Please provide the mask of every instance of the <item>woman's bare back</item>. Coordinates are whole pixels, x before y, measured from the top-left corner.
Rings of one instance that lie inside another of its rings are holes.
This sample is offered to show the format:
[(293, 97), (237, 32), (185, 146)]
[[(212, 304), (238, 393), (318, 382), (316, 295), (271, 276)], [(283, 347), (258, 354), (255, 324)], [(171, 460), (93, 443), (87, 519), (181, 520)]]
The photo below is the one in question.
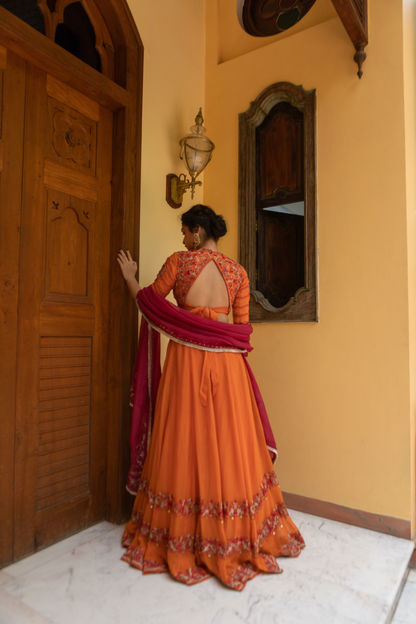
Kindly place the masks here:
[[(227, 287), (221, 272), (212, 258), (204, 267), (190, 288), (186, 298), (186, 303), (196, 307), (223, 308), (229, 309), (230, 304)], [(226, 314), (220, 316), (225, 318), (220, 320), (226, 320)]]

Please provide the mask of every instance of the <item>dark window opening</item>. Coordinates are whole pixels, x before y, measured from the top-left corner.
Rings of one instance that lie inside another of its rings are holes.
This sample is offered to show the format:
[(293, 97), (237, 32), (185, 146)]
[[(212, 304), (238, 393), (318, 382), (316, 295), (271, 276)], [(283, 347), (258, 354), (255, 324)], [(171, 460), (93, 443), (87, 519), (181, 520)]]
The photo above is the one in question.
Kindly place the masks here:
[(80, 2), (74, 2), (66, 7), (64, 14), (64, 23), (58, 24), (56, 29), (55, 42), (60, 46), (84, 62), (101, 73), (101, 60), (98, 52), (95, 47), (96, 41), (95, 32), (86, 12)]
[(304, 146), (303, 113), (288, 102), (280, 102), (273, 107), (262, 123), (256, 129), (256, 208), (257, 230), (257, 269), (256, 290), (261, 292), (274, 307), (279, 308), (287, 304), (297, 291), (305, 285), (304, 256)]
[(0, 6), (1, 6), (26, 23), (42, 34), (45, 34), (44, 20), (41, 12), (37, 5), (36, 0), (0, 0)]
[(258, 245), (258, 256), (257, 260), (258, 274), (256, 289), (262, 293), (274, 307), (280, 308), (286, 305), (299, 289), (305, 286), (304, 257), (304, 216), (285, 214), (277, 212), (269, 212), (266, 208), (260, 215), (258, 236), (261, 241)]

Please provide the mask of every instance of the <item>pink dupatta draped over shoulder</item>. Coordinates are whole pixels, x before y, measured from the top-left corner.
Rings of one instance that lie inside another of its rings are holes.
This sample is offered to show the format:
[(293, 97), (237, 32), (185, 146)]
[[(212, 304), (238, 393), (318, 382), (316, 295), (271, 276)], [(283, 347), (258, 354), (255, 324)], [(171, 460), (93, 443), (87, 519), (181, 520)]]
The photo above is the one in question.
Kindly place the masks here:
[[(131, 460), (126, 489), (136, 495), (150, 441), (154, 409), (161, 375), (160, 356), (160, 334), (162, 333), (174, 341), (192, 348), (217, 352), (230, 352), (246, 356), (252, 349), (249, 340), (252, 329), (251, 324), (231, 324), (204, 318), (178, 307), (157, 294), (153, 288), (149, 286), (138, 291), (136, 302), (143, 315), (140, 329), (138, 349), (132, 375), (131, 392), (132, 420), (130, 438)], [(274, 461), (277, 457), (276, 445), (263, 400), (258, 386), (246, 357), (244, 357), (246, 367), (261, 419), (267, 446)]]

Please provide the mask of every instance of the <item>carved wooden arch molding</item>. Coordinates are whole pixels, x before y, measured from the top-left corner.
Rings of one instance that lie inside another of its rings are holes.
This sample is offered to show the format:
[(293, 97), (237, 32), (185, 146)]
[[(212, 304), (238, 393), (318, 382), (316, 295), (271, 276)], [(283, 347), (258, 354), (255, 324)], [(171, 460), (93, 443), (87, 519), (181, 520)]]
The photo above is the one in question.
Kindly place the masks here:
[(100, 57), (102, 73), (110, 78), (114, 77), (114, 46), (106, 23), (94, 0), (55, 0), (54, 3), (49, 0), (37, 0), (37, 4), (44, 18), (45, 28), (45, 36), (54, 41), (55, 39), (56, 29), (59, 24), (64, 22), (64, 10), (71, 4), (78, 2), (82, 5), (91, 22), (95, 34), (96, 40), (95, 47)]
[[(237, 5), (238, 18), (243, 29), (253, 36), (263, 37), (277, 34), (286, 30), (301, 20), (312, 7), (316, 0), (238, 0)], [(354, 60), (358, 66), (358, 78), (362, 76), (362, 65), (366, 58), (366, 54), (364, 50), (368, 43), (368, 0), (331, 0), (356, 50)]]
[[(41, 70), (65, 86), (74, 89), (113, 113), (113, 133), (109, 140), (112, 161), (111, 204), (112, 224), (110, 244), (110, 257), (116, 258), (119, 248), (130, 249), (135, 257), (139, 257), (139, 233), (140, 163), (143, 68), (143, 44), (126, 0), (80, 0), (95, 30), (97, 50), (104, 62), (100, 73), (55, 43), (53, 38), (56, 27), (62, 20), (64, 10), (73, 0), (36, 0), (44, 16), (46, 37), (0, 5), (0, 37), (2, 49), (14, 54)], [(108, 375), (102, 382), (108, 389), (107, 409), (111, 417), (107, 419), (106, 436), (111, 442), (107, 451), (107, 495), (105, 503), (105, 518), (112, 522), (120, 522), (129, 517), (131, 510), (131, 499), (124, 487), (129, 465), (128, 439), (130, 423), (129, 392), (131, 372), (137, 347), (137, 312), (126, 289), (117, 264), (113, 261), (109, 275), (110, 291), (108, 312), (109, 324)]]

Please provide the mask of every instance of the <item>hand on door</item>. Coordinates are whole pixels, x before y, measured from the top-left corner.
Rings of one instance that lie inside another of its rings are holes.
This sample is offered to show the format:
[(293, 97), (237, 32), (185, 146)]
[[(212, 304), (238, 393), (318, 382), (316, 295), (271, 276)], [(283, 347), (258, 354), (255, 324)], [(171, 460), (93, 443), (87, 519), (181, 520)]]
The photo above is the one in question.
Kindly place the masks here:
[(140, 288), (140, 287), (135, 277), (137, 270), (137, 264), (132, 258), (128, 249), (126, 251), (120, 250), (117, 257), (118, 262), (123, 276), (129, 288), (131, 295), (135, 299)]

